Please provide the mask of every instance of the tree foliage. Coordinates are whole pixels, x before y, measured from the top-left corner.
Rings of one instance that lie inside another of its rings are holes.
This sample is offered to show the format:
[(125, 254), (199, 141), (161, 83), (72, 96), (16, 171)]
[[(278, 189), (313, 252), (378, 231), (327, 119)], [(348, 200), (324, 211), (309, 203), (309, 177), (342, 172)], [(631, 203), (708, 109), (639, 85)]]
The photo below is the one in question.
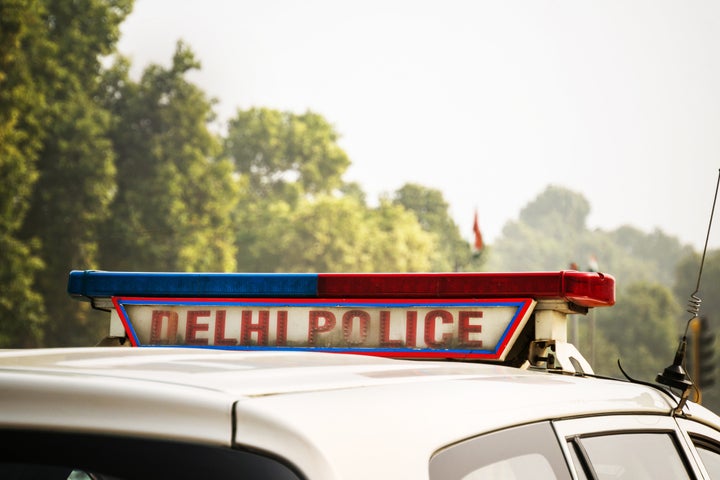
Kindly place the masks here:
[[(590, 269), (593, 256), (599, 261), (599, 269), (615, 275), (618, 287), (617, 306), (592, 313), (594, 331), (581, 319), (580, 351), (590, 348), (600, 373), (618, 374), (614, 361), (619, 357), (632, 375), (650, 379), (668, 362), (682, 324), (670, 287), (684, 300), (696, 278), (699, 257), (691, 248), (657, 230), (648, 234), (628, 225), (609, 231), (587, 229), (590, 205), (581, 193), (552, 185), (520, 211), (518, 219), (507, 223), (500, 238), (477, 257), (449, 214), (449, 206), (439, 191), (410, 183), (369, 205), (361, 185), (343, 179), (350, 164), (334, 126), (316, 112), (285, 112), (261, 107), (237, 111), (222, 135), (209, 129), (215, 103), (187, 76), (201, 66), (188, 46), (179, 41), (170, 66), (148, 65), (138, 80), (130, 77), (130, 61), (119, 57), (110, 68), (100, 59), (114, 54), (121, 23), (132, 7), (132, 0), (7, 0), (0, 4), (0, 252), (0, 346), (87, 345), (98, 341), (107, 325), (96, 322), (86, 305), (67, 299), (65, 287), (70, 269), (203, 271), (370, 272), (529, 270)], [(702, 309), (711, 319), (720, 315), (720, 306), (710, 290), (720, 279), (720, 253), (709, 252), (701, 295), (708, 294)]]
[[(447, 216), (447, 205), (438, 191), (426, 198), (416, 198), (411, 208), (400, 201), (383, 200), (377, 208), (369, 208), (365, 202), (365, 195), (359, 185), (343, 182), (342, 177), (349, 164), (349, 159), (337, 142), (339, 137), (330, 124), (317, 114), (310, 112), (301, 115), (262, 108), (238, 112), (231, 121), (225, 143), (226, 152), (233, 160), (244, 190), (242, 201), (238, 203), (236, 215), (238, 255), (238, 267), (245, 271), (290, 271), (297, 272), (320, 271), (427, 271), (449, 263), (443, 256), (452, 246), (443, 247), (442, 241), (455, 232), (458, 241), (457, 228)], [(423, 219), (435, 222), (424, 227), (412, 208), (426, 215)], [(437, 209), (442, 221), (437, 221), (426, 212)], [(406, 198), (398, 193), (396, 199)]]
[[(720, 332), (720, 299), (716, 293), (717, 285), (720, 285), (720, 250), (710, 250), (706, 254), (702, 271), (700, 271), (702, 258), (700, 253), (691, 252), (681, 258), (677, 264), (676, 273), (676, 279), (673, 290), (677, 298), (687, 305), (690, 301), (690, 297), (694, 292), (701, 300), (700, 309), (703, 314), (710, 317), (718, 326)], [(698, 277), (701, 273), (698, 292), (694, 291), (698, 285)], [(719, 318), (714, 321), (714, 317)]]
[[(678, 239), (664, 234), (658, 230), (648, 234), (629, 226), (623, 226), (613, 231), (591, 230), (586, 227), (587, 217), (590, 212), (587, 201), (579, 193), (551, 185), (521, 211), (519, 220), (507, 222), (500, 238), (493, 244), (492, 255), (487, 259), (486, 269), (499, 271), (558, 270), (572, 267), (585, 271), (598, 268), (602, 271), (613, 273), (619, 285), (628, 285), (638, 282), (658, 282), (671, 288), (675, 273), (675, 266), (680, 258), (692, 251), (691, 247), (681, 245)], [(598, 262), (597, 267), (591, 265), (592, 258)]]
[[(545, 229), (548, 234), (562, 239), (566, 235), (585, 230), (586, 220), (590, 210), (589, 202), (579, 193), (571, 191), (563, 187), (551, 185), (541, 192), (535, 200), (522, 209), (519, 216), (521, 222), (536, 230)], [(564, 228), (559, 229), (547, 230), (547, 222), (554, 226), (563, 224)]]
[(253, 196), (260, 198), (276, 198), (280, 196), (289, 201), (297, 200), (301, 195), (329, 193), (342, 185), (342, 177), (350, 162), (345, 152), (337, 144), (338, 136), (333, 127), (321, 116), (312, 112), (297, 114), (262, 108), (254, 108), (249, 110), (238, 110), (236, 116), (230, 120), (225, 145), (226, 152), (234, 162), (236, 171), (248, 179), (248, 187)]
[(406, 184), (394, 193), (393, 203), (400, 205), (410, 212), (414, 213), (424, 231), (436, 236), (436, 249), (430, 261), (430, 270), (435, 272), (472, 270), (479, 267), (479, 263), (473, 261), (470, 245), (461, 235), (457, 225), (449, 214), (449, 206), (440, 191), (415, 184)]
[(18, 1), (0, 2), (0, 253), (0, 348), (16, 345), (27, 346), (40, 342), (41, 326), (44, 316), (42, 298), (36, 289), (34, 276), (42, 267), (42, 262), (37, 253), (37, 241), (19, 239), (19, 232), (27, 213), (38, 174), (36, 163), (42, 142), (45, 102), (43, 89), (33, 81), (34, 74), (49, 67), (49, 58), (39, 53), (52, 47), (44, 36), (42, 4), (38, 1)]
[(103, 251), (102, 264), (109, 269), (178, 271), (193, 270), (227, 271), (235, 268), (235, 251), (231, 217), (238, 195), (237, 186), (232, 177), (232, 164), (219, 158), (220, 142), (207, 128), (212, 116), (212, 103), (199, 88), (186, 80), (185, 75), (200, 66), (188, 47), (179, 41), (170, 68), (153, 65), (146, 69), (140, 81), (136, 83), (128, 78), (128, 63), (121, 60), (106, 76), (104, 102), (115, 117), (111, 135), (117, 158), (117, 191), (111, 206), (112, 215), (106, 223), (102, 240)]
[[(68, 326), (84, 323), (84, 315), (68, 302), (65, 286), (68, 270), (77, 265), (94, 265), (96, 261), (98, 229), (106, 214), (114, 178), (113, 153), (106, 135), (110, 117), (94, 100), (98, 85), (98, 74), (101, 69), (100, 56), (111, 52), (118, 37), (120, 23), (130, 9), (130, 1), (77, 0), (73, 2), (47, 1), (29, 4), (35, 13), (24, 23), (30, 33), (21, 45), (17, 75), (23, 75), (20, 89), (32, 97), (33, 113), (24, 124), (31, 131), (39, 127), (37, 154), (34, 161), (38, 175), (28, 199), (29, 206), (18, 231), (18, 238), (28, 245), (36, 244), (43, 263), (43, 270), (36, 269), (34, 283), (43, 294), (45, 310), (63, 318), (65, 323), (46, 323), (45, 328), (45, 342), (50, 345), (72, 343)], [(27, 67), (23, 67), (23, 59), (27, 59)]]
[[(509, 222), (504, 226), (502, 237), (495, 242), (486, 266), (488, 270), (513, 271), (577, 269), (582, 270), (598, 269), (613, 275), (616, 279), (617, 297), (615, 307), (593, 309), (586, 317), (578, 320), (579, 329), (577, 336), (579, 350), (592, 358), (596, 372), (614, 376), (621, 375), (616, 365), (619, 358), (630, 375), (654, 382), (655, 375), (670, 363), (682, 328), (679, 315), (678, 299), (672, 293), (676, 277), (675, 266), (683, 259), (696, 267), (698, 263), (689, 246), (683, 246), (676, 238), (668, 236), (657, 230), (647, 234), (631, 226), (623, 226), (613, 231), (589, 230), (586, 225), (589, 206), (579, 193), (557, 187), (551, 186), (522, 210), (518, 220)], [(692, 283), (677, 274), (678, 281), (686, 286)], [(590, 265), (593, 257), (597, 260), (598, 265)], [(690, 268), (696, 275), (698, 270)]]
[[(707, 318), (707, 327), (710, 333), (715, 335), (715, 341), (713, 347), (717, 353), (719, 346), (718, 341), (720, 337), (720, 298), (715, 294), (716, 286), (720, 284), (720, 250), (711, 250), (706, 253), (704, 264), (701, 272), (702, 255), (696, 252), (692, 252), (683, 257), (677, 265), (677, 275), (674, 290), (676, 297), (689, 310), (682, 318), (685, 322), (694, 317), (695, 313)], [(720, 383), (717, 382), (709, 388), (702, 391), (703, 403), (709, 406), (716, 411), (720, 408)], [(691, 297), (693, 294), (701, 301), (697, 305)], [(698, 276), (700, 276), (699, 290), (695, 291), (698, 284)], [(698, 344), (693, 345), (691, 339), (691, 348), (695, 348)], [(687, 354), (693, 356), (692, 350)], [(698, 310), (693, 310), (696, 305)], [(682, 324), (683, 329), (686, 324)]]
[(616, 376), (620, 376), (616, 360), (621, 360), (623, 367), (632, 377), (647, 381), (654, 381), (656, 376), (666, 366), (672, 362), (678, 342), (678, 323), (680, 308), (670, 288), (656, 283), (637, 282), (625, 287), (618, 293), (616, 305), (611, 308), (597, 309), (596, 316), (596, 326), (602, 338), (617, 351), (617, 357), (606, 357), (595, 354), (596, 363), (594, 367), (597, 373)]
[[(608, 233), (608, 242), (617, 247), (619, 258), (625, 260), (614, 263), (614, 268), (619, 271), (623, 279), (630, 281), (635, 281), (643, 279), (656, 281), (671, 288), (676, 280), (676, 266), (680, 260), (693, 252), (691, 246), (683, 246), (677, 238), (669, 236), (657, 229), (649, 233), (643, 232), (634, 227), (628, 226), (622, 226)], [(640, 279), (640, 271), (645, 277)]]
[[(69, 300), (64, 289), (71, 269), (203, 271), (417, 271), (448, 269), (468, 252), (439, 192), (405, 189), (374, 207), (368, 206), (361, 186), (342, 179), (351, 161), (338, 143), (339, 136), (327, 119), (311, 111), (300, 114), (261, 108), (239, 111), (222, 138), (210, 131), (214, 103), (186, 75), (200, 66), (189, 47), (179, 41), (170, 66), (148, 65), (139, 80), (130, 77), (130, 62), (114, 54), (120, 26), (132, 7), (132, 0), (10, 0), (0, 4), (0, 143), (0, 246), (5, 254), (0, 265), (0, 346), (79, 345), (97, 342), (105, 326), (95, 322), (88, 305)], [(109, 68), (102, 60), (110, 55), (117, 60)], [(48, 314), (63, 321), (42, 323)]]
[(352, 197), (337, 198), (325, 195), (314, 199), (301, 200), (295, 208), (284, 202), (277, 202), (271, 205), (267, 212), (251, 231), (260, 238), (246, 244), (253, 250), (244, 258), (252, 260), (249, 270), (256, 271), (324, 272), (423, 271), (428, 270), (435, 239), (420, 228), (414, 216), (400, 207), (385, 202), (376, 209), (366, 209)]

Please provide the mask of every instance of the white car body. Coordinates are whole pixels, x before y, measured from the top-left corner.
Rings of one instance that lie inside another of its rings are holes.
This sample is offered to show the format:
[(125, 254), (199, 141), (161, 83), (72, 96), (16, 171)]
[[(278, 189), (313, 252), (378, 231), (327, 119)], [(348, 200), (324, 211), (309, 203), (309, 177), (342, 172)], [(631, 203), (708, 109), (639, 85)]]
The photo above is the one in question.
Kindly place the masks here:
[[(161, 439), (261, 451), (281, 459), (309, 479), (430, 479), (428, 465), (432, 456), (448, 446), (485, 433), (546, 420), (604, 418), (601, 430), (668, 428), (668, 421), (683, 439), (687, 430), (676, 427), (672, 412), (677, 400), (653, 388), (624, 382), (487, 365), (386, 359), (368, 356), (295, 352), (238, 352), (182, 348), (81, 348), (0, 352), (0, 429), (46, 430)], [(686, 416), (692, 425), (710, 430), (719, 442), (720, 419), (700, 406), (690, 405)], [(696, 474), (703, 475), (700, 465), (695, 465)]]
[(110, 313), (109, 343), (121, 346), (0, 351), (0, 446), (0, 478), (92, 479), (223, 478), (290, 480), (355, 480), (610, 479), (720, 479), (720, 417), (689, 400), (692, 386), (677, 358), (658, 378), (662, 385), (597, 377), (576, 349), (565, 340), (567, 316), (614, 303), (614, 278), (602, 274), (571, 271), (497, 274), (166, 274), (86, 271), (70, 273), (69, 293)]

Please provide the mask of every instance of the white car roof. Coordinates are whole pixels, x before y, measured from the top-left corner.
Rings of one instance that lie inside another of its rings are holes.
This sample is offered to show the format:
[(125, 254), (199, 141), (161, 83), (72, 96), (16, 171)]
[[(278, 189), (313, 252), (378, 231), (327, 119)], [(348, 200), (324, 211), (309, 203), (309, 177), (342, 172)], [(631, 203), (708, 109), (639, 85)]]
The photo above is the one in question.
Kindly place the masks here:
[[(237, 444), (265, 450), (291, 461), (311, 478), (390, 478), (388, 468), (398, 469), (395, 479), (427, 476), (427, 461), (433, 452), (451, 443), (500, 428), (542, 420), (600, 414), (669, 414), (676, 403), (657, 389), (626, 382), (531, 371), (500, 366), (451, 362), (409, 361), (366, 356), (311, 352), (251, 352), (188, 348), (90, 348), (0, 351), (0, 424), (4, 428), (36, 428), (135, 435), (225, 445)], [(717, 418), (707, 413), (706, 422), (718, 425)]]

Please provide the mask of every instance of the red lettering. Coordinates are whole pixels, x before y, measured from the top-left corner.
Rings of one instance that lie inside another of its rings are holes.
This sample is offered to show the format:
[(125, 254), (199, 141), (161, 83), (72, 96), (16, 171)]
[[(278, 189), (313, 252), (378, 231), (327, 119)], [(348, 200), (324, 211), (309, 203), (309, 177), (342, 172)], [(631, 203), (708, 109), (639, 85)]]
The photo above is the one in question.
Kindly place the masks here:
[(315, 310), (311, 310), (309, 313), (308, 342), (309, 345), (315, 345), (317, 341), (317, 337), (319, 333), (323, 333), (331, 331), (336, 326), (336, 319), (333, 313), (329, 311)]
[(406, 346), (410, 348), (416, 347), (417, 331), (417, 311), (408, 311), (406, 314)]
[[(152, 314), (151, 327), (151, 332), (149, 344), (156, 345), (169, 343), (177, 337), (178, 323), (178, 314), (172, 311), (154, 310)], [(168, 319), (167, 334), (166, 338), (162, 338), (163, 319)]]
[[(364, 343), (367, 338), (370, 320), (370, 315), (366, 311), (360, 310), (351, 310), (343, 314), (342, 324), (343, 330), (343, 335), (346, 342), (351, 345), (360, 345)], [(355, 318), (359, 320), (359, 339), (353, 339), (353, 326), (355, 322)]]
[(482, 333), (482, 324), (471, 324), (470, 321), (473, 318), (483, 318), (483, 311), (459, 311), (459, 339), (461, 346), (469, 348), (482, 348), (482, 340), (471, 340), (469, 336), (473, 333)]
[(453, 318), (450, 312), (443, 310), (431, 310), (425, 317), (425, 344), (430, 347), (435, 348), (443, 348), (448, 347), (452, 338), (452, 334), (448, 332), (443, 333), (438, 341), (436, 337), (436, 332), (437, 320), (440, 319), (442, 324), (453, 324)]
[(252, 339), (251, 337), (254, 332), (257, 336), (257, 345), (267, 345), (267, 341), (269, 333), (269, 310), (260, 310), (258, 313), (258, 320), (256, 324), (252, 320), (252, 311), (248, 310), (242, 310), (241, 337), (241, 345), (252, 345)]
[(384, 310), (380, 312), (380, 346), (383, 347), (397, 348), (402, 346), (402, 340), (392, 340), (389, 338), (390, 332), (390, 317), (391, 311)]
[(208, 338), (197, 338), (196, 333), (209, 330), (209, 323), (198, 323), (199, 317), (210, 317), (210, 310), (203, 310), (201, 311), (188, 311), (187, 316), (187, 320), (185, 340), (185, 344), (190, 345), (208, 345)]
[(278, 311), (276, 320), (277, 326), (276, 341), (276, 345), (281, 346), (287, 345), (288, 314), (288, 311)]
[(216, 313), (215, 326), (214, 341), (214, 345), (226, 346), (237, 345), (237, 339), (233, 338), (225, 338), (226, 312), (225, 310), (218, 310)]

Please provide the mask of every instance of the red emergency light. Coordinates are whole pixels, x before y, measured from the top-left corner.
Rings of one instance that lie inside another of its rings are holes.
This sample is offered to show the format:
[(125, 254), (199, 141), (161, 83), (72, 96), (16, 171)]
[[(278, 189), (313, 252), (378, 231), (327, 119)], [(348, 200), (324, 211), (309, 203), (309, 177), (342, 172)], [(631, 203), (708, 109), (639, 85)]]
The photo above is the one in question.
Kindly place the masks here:
[(471, 297), (489, 298), (529, 297), (538, 300), (566, 300), (580, 306), (589, 307), (610, 306), (615, 303), (615, 281), (613, 277), (602, 273), (571, 271), (552, 272), (469, 273), (457, 273), (437, 274), (433, 273), (341, 274), (318, 274), (318, 296), (357, 298), (367, 297), (388, 298), (396, 297), (465, 298)]

